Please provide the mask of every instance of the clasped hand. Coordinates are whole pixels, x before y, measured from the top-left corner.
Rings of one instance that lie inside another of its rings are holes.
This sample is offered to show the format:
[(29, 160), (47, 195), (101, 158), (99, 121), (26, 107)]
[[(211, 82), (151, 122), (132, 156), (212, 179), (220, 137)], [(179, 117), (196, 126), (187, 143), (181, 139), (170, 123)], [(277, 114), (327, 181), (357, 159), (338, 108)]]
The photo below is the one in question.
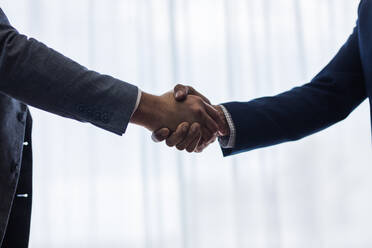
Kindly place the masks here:
[(212, 106), (209, 100), (189, 86), (177, 85), (174, 90), (160, 96), (151, 95), (143, 92), (140, 103), (137, 110), (132, 117), (131, 122), (141, 125), (153, 132), (152, 138), (156, 142), (160, 142), (166, 140), (166, 144), (171, 147), (175, 146), (179, 150), (186, 150), (189, 152), (200, 152), (205, 149), (208, 145), (214, 142), (218, 136), (228, 135), (228, 126), (223, 112), (220, 106)]

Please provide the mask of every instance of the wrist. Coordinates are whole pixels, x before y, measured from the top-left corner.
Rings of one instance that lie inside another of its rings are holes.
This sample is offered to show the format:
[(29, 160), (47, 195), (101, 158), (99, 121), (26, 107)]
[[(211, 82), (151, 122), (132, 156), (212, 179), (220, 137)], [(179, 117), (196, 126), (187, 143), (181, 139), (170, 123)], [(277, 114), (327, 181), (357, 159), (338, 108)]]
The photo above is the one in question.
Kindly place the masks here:
[(152, 131), (153, 131), (160, 127), (161, 125), (160, 119), (161, 115), (162, 112), (160, 107), (162, 106), (160, 97), (143, 92), (142, 92), (139, 104), (137, 109), (134, 113), (130, 121), (130, 122), (144, 127)]

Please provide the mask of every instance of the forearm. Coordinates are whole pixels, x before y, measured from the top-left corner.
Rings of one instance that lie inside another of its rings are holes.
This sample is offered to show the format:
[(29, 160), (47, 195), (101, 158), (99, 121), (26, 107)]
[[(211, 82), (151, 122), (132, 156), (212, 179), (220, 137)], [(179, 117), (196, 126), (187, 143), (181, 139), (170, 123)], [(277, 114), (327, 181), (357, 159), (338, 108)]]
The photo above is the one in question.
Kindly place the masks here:
[(108, 76), (91, 71), (35, 40), (20, 34), (10, 25), (0, 24), (0, 48), (1, 52), (0, 63), (0, 91), (29, 105), (66, 117), (90, 123), (117, 134), (124, 133), (135, 105), (138, 91), (137, 87)]
[[(358, 87), (360, 78), (356, 78), (355, 85), (346, 95), (324, 89), (323, 82), (314, 82), (281, 94), (277, 96), (261, 98), (245, 103), (234, 102), (223, 104), (231, 115), (235, 125), (236, 131), (236, 140), (234, 148), (224, 150), (224, 154), (228, 155), (273, 145), (289, 141), (294, 141), (302, 138), (324, 129), (346, 118), (351, 111), (362, 102), (365, 98), (363, 87)], [(347, 80), (354, 80), (351, 78), (344, 78)]]

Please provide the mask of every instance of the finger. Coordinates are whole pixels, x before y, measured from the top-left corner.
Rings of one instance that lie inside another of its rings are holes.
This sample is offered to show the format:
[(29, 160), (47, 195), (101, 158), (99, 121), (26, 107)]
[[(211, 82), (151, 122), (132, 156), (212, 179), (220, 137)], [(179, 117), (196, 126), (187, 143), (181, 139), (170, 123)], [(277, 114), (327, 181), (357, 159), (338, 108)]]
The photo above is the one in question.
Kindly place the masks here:
[(210, 140), (205, 141), (204, 147), (206, 147), (210, 145), (212, 143), (216, 141), (216, 137), (218, 136), (214, 135), (209, 139)]
[(208, 146), (209, 145), (213, 143), (217, 140), (217, 136), (214, 136), (213, 139), (212, 139), (208, 142)]
[(197, 147), (199, 142), (201, 139), (201, 132), (200, 135), (195, 138), (187, 147), (187, 149), (186, 147), (187, 152), (191, 153), (195, 151)]
[(210, 131), (212, 134), (217, 133), (218, 129), (219, 131), (219, 126), (217, 124), (209, 115), (206, 111), (203, 111), (202, 117), (203, 123), (203, 125), (207, 127)]
[(205, 147), (204, 143), (200, 144), (199, 144), (195, 150), (196, 153), (201, 153), (204, 149), (206, 146)]
[(175, 132), (170, 135), (166, 140), (166, 144), (170, 147), (172, 147), (178, 144), (184, 140), (187, 136), (190, 124), (186, 122), (182, 122), (184, 123), (179, 124)]
[(195, 150), (196, 153), (200, 153), (204, 151), (206, 147), (207, 149), (208, 145), (209, 144), (204, 143), (199, 145), (198, 145), (196, 149)]
[(187, 97), (188, 93), (189, 95), (189, 90), (188, 86), (183, 85), (181, 84), (177, 84), (174, 88), (174, 96), (177, 101), (184, 101)]
[(196, 153), (200, 153), (211, 144), (215, 142), (217, 138), (217, 136), (213, 136), (210, 140), (207, 141), (203, 140), (200, 141), (196, 149), (195, 150)]
[(176, 146), (178, 150), (183, 150), (187, 148), (196, 138), (200, 139), (201, 135), (201, 128), (199, 123), (193, 123), (190, 128), (187, 137), (180, 143)]
[(203, 142), (205, 143), (212, 139), (213, 135), (209, 129), (205, 127), (202, 127), (202, 134)]
[(215, 108), (208, 104), (205, 105), (205, 107), (206, 111), (213, 120), (217, 123), (218, 127), (218, 131), (222, 132), (220, 133), (225, 133), (226, 126), (224, 121), (225, 120), (221, 119), (225, 117), (223, 115), (222, 117), (218, 110), (215, 109)]
[(201, 139), (199, 141), (195, 150), (195, 152), (197, 152), (199, 147), (201, 147), (205, 142), (202, 136)]
[(176, 145), (177, 149), (182, 151), (182, 150), (186, 149), (187, 146), (196, 139), (196, 138), (201, 136), (201, 132), (200, 125), (197, 123), (192, 123), (194, 124), (190, 127), (189, 132), (187, 136), (183, 141)]
[(154, 132), (153, 132), (151, 137), (154, 142), (158, 143), (163, 141), (167, 138), (168, 138), (170, 134), (170, 130), (167, 128), (163, 128), (158, 130)]

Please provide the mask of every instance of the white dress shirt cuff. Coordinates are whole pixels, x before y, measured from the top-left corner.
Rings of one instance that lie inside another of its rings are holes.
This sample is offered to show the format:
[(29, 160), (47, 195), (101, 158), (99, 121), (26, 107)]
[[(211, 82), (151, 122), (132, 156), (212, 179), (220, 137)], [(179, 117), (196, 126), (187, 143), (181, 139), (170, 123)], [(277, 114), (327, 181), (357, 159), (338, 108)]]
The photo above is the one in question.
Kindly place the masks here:
[(133, 115), (136, 111), (137, 110), (140, 103), (141, 98), (142, 94), (142, 92), (138, 87), (138, 93), (136, 103), (132, 113), (132, 117)]
[(223, 111), (225, 116), (230, 130), (230, 134), (229, 136), (219, 137), (219, 142), (221, 147), (224, 148), (233, 148), (235, 147), (236, 135), (236, 129), (232, 118), (231, 115), (226, 108), (222, 105), (220, 105)]

